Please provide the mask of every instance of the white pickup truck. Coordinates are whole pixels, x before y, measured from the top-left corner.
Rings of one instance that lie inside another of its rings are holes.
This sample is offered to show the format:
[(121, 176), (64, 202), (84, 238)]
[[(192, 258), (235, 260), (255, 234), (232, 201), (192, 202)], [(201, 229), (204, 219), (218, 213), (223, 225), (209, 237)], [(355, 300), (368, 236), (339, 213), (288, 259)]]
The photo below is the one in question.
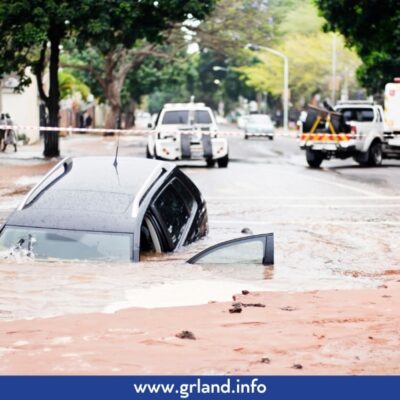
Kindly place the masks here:
[(383, 146), (384, 156), (387, 158), (396, 158), (400, 159), (400, 78), (395, 78), (394, 82), (387, 83), (385, 87), (385, 94), (384, 101), (385, 111), (384, 115), (385, 135), (385, 141)]
[(383, 117), (383, 111), (382, 107), (371, 102), (356, 101), (339, 102), (333, 111), (309, 107), (301, 122), (300, 147), (305, 150), (307, 163), (313, 168), (319, 168), (324, 159), (336, 158), (345, 159), (351, 157), (361, 165), (376, 166), (382, 164), (383, 154), (383, 145), (385, 141)]
[(147, 148), (147, 157), (172, 161), (179, 160), (205, 160), (209, 167), (214, 166), (216, 161), (218, 166), (224, 168), (228, 166), (229, 159), (227, 139), (218, 136), (218, 127), (211, 109), (202, 103), (192, 103), (176, 103), (166, 104), (158, 115), (155, 124), (153, 133), (149, 134)]

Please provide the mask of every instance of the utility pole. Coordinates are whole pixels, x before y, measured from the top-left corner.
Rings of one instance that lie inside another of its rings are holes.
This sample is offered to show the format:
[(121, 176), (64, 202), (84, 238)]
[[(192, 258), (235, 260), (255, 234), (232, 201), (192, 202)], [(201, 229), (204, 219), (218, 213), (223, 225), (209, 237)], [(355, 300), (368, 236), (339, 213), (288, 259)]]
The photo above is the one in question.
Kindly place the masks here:
[(0, 77), (0, 112), (3, 112), (2, 97), (2, 80)]
[(331, 93), (332, 101), (332, 105), (334, 106), (336, 102), (336, 93), (337, 73), (337, 37), (336, 33), (333, 33), (332, 48), (332, 95)]

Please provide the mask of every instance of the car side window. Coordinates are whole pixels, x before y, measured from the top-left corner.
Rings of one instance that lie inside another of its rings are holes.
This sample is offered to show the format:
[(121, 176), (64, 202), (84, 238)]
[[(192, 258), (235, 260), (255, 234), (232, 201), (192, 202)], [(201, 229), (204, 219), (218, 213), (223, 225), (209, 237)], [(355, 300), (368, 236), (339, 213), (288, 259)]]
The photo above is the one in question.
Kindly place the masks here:
[(175, 179), (161, 192), (153, 204), (156, 212), (159, 216), (166, 231), (170, 239), (173, 249), (178, 245), (183, 234), (187, 223), (189, 221), (194, 201), (193, 197), (183, 184), (179, 180)]
[(274, 264), (274, 242), (273, 233), (268, 234), (254, 235), (235, 239), (220, 243), (214, 246), (209, 247), (188, 260), (188, 263), (193, 264), (257, 264), (270, 265)]

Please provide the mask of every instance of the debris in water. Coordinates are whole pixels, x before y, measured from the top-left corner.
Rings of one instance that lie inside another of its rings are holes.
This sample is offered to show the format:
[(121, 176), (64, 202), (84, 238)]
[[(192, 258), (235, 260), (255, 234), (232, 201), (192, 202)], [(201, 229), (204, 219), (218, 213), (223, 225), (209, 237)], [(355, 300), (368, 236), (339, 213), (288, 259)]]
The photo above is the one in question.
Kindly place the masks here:
[(293, 364), (291, 368), (296, 369), (303, 369), (303, 366), (300, 364)]
[(253, 233), (251, 229), (247, 227), (246, 227), (242, 229), (241, 232), (242, 234), (253, 235)]
[(185, 339), (196, 340), (196, 338), (192, 331), (184, 330), (174, 336), (178, 337), (176, 338)]
[(270, 364), (271, 360), (267, 357), (263, 357), (261, 360), (261, 363), (268, 364)]
[(242, 303), (240, 304), (244, 307), (259, 307), (263, 308), (267, 306), (266, 305), (261, 303)]
[(250, 292), (247, 290), (242, 290), (242, 294), (244, 295), (248, 295)]
[(242, 304), (240, 303), (233, 303), (232, 306), (231, 310), (230, 308), (229, 311), (231, 313), (241, 313), (242, 311)]
[(388, 287), (388, 286), (383, 284), (383, 285), (378, 286), (379, 289), (387, 289)]
[(297, 308), (290, 306), (287, 306), (279, 308), (284, 311), (293, 311), (297, 310)]

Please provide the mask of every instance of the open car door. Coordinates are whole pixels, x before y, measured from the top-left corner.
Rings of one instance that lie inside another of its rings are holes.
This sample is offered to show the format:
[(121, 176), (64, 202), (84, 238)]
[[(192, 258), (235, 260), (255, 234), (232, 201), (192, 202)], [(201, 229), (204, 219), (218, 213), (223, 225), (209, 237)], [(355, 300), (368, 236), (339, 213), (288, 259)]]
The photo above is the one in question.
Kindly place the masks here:
[(274, 237), (272, 232), (267, 234), (253, 235), (226, 241), (210, 247), (202, 251), (187, 261), (189, 264), (255, 264), (270, 265), (274, 264)]

